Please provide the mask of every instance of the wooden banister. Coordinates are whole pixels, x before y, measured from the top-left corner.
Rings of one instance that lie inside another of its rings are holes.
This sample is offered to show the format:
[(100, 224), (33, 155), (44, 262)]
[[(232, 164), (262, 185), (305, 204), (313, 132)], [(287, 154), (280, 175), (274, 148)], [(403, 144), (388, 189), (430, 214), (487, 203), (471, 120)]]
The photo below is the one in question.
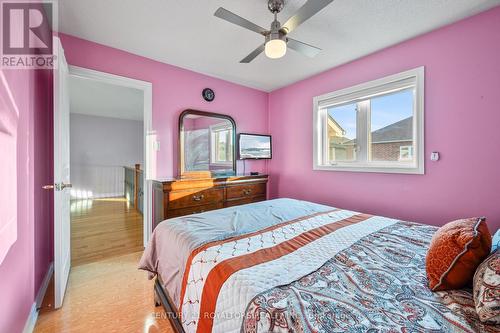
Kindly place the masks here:
[(140, 164), (135, 164), (134, 186), (134, 206), (137, 210), (138, 209), (139, 191), (139, 185), (138, 187), (139, 181), (139, 173), (141, 172), (140, 167), (141, 167)]

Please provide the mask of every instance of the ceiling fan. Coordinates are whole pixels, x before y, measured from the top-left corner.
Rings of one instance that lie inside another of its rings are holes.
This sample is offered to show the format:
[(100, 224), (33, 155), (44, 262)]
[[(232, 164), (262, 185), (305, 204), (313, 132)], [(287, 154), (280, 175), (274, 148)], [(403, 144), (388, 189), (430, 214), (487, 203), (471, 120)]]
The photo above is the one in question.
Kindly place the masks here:
[(266, 56), (273, 59), (281, 58), (285, 55), (288, 47), (302, 54), (312, 58), (319, 53), (321, 49), (286, 36), (301, 24), (317, 13), (334, 0), (309, 0), (290, 18), (282, 25), (277, 19), (278, 12), (281, 12), (284, 6), (284, 0), (268, 0), (268, 8), (274, 15), (274, 20), (271, 24), (271, 29), (267, 30), (221, 7), (214, 13), (215, 16), (234, 24), (258, 33), (265, 37), (265, 42), (240, 61), (240, 63), (249, 63), (261, 53), (265, 51)]

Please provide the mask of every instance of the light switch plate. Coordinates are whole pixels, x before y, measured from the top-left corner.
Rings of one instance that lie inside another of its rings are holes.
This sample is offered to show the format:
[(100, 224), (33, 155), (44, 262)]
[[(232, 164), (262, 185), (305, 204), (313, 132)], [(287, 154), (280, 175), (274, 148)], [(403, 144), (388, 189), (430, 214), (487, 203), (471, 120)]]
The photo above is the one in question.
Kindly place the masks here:
[(438, 161), (440, 157), (439, 152), (432, 152), (431, 155), (430, 159), (432, 160), (430, 161)]
[(153, 145), (153, 149), (156, 151), (160, 151), (160, 141), (154, 141)]

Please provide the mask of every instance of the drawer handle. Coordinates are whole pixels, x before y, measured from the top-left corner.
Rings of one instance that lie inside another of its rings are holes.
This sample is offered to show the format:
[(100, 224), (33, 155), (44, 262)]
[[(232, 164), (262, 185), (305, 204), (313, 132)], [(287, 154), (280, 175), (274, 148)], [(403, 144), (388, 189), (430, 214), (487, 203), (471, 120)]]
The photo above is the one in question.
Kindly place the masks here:
[(251, 189), (244, 189), (243, 191), (244, 195), (250, 195), (251, 193)]
[(193, 198), (194, 201), (200, 201), (204, 199), (204, 195), (202, 194), (200, 195), (194, 195)]

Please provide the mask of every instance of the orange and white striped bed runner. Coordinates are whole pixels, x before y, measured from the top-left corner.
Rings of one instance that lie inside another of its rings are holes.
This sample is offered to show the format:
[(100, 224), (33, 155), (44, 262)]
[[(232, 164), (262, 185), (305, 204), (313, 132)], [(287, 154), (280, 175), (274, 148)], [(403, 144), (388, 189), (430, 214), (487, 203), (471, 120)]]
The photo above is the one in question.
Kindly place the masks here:
[(334, 210), (315, 214), (279, 224), (256, 232), (206, 244), (193, 251), (187, 262), (182, 284), (180, 309), (182, 323), (186, 332), (236, 332), (240, 330), (243, 315), (249, 302), (260, 293), (274, 287), (288, 284), (318, 269), (338, 252), (350, 246), (361, 238), (397, 222), (396, 220), (343, 210)]

